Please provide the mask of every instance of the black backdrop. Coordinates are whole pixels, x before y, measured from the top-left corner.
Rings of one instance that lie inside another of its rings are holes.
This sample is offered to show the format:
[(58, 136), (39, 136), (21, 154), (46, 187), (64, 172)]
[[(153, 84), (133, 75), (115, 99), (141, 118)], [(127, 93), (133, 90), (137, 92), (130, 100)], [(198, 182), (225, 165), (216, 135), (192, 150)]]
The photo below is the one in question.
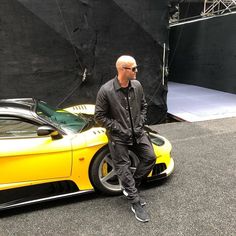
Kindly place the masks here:
[(170, 28), (170, 57), (169, 61), (170, 69), (170, 73), (169, 80), (177, 82), (191, 84), (204, 87), (218, 90), (236, 94), (236, 14), (230, 14), (225, 16), (215, 17), (209, 19), (181, 25), (177, 25)]
[[(163, 46), (165, 42), (168, 49), (168, 1), (141, 0), (51, 0), (0, 0), (0, 98), (25, 97), (34, 97), (42, 99), (55, 106), (64, 107), (82, 103), (94, 103), (99, 87), (116, 74), (114, 65), (117, 58), (123, 54), (129, 54), (135, 57), (140, 67), (138, 78), (143, 84), (149, 106), (148, 111), (148, 124), (161, 123), (165, 118), (167, 108), (166, 103), (167, 81), (162, 85), (162, 62)], [(86, 80), (82, 83), (82, 76), (86, 68), (87, 72)]]

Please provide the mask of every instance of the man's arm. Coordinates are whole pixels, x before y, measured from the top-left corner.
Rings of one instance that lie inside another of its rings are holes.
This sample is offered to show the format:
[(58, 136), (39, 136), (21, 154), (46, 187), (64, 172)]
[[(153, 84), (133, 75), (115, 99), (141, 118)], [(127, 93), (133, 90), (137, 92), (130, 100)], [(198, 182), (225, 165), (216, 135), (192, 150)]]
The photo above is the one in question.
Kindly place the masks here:
[(141, 88), (142, 97), (141, 102), (141, 118), (143, 125), (144, 125), (147, 119), (147, 105), (148, 107), (145, 97), (144, 92), (142, 86)]
[(101, 87), (97, 94), (95, 110), (95, 120), (100, 126), (105, 128), (109, 131), (113, 129), (118, 129), (116, 122), (114, 119), (109, 118), (109, 101), (108, 101), (106, 93), (103, 87)]

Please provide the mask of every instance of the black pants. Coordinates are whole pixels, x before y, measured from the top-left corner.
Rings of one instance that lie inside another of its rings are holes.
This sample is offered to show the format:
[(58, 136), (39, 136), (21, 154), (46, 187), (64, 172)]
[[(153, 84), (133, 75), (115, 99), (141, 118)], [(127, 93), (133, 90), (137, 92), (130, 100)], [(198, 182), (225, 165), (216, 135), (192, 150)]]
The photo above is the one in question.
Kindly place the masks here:
[[(140, 143), (135, 143), (131, 145), (120, 144), (112, 142), (109, 143), (109, 147), (115, 170), (118, 177), (124, 189), (128, 199), (133, 203), (139, 201), (139, 196), (136, 186), (140, 183), (142, 178), (148, 176), (148, 175), (154, 166), (156, 161), (156, 157), (151, 142), (145, 134)], [(129, 150), (133, 150), (139, 159), (139, 163), (136, 170), (134, 174), (130, 168), (131, 162), (129, 155)]]

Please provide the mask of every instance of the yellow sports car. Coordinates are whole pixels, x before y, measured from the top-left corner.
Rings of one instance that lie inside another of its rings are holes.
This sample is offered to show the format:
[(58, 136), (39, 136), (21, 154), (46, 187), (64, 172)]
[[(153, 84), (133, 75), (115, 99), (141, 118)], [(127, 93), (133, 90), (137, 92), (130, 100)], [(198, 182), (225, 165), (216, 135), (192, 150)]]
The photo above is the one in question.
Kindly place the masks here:
[[(90, 192), (96, 190), (106, 194), (116, 195), (121, 193), (121, 188), (114, 170), (107, 144), (108, 140), (104, 129), (96, 126), (93, 120), (94, 105), (83, 105), (71, 107), (63, 110), (57, 110), (42, 101), (30, 98), (22, 99), (0, 99), (0, 210), (34, 203), (44, 201)], [(174, 162), (170, 155), (171, 151), (171, 145), (168, 140), (151, 130), (147, 130), (152, 141), (157, 158), (155, 167), (149, 175), (147, 180), (151, 180), (164, 178), (170, 175), (174, 168)], [(138, 161), (136, 154), (130, 151), (130, 155), (132, 162), (132, 168), (134, 171)]]

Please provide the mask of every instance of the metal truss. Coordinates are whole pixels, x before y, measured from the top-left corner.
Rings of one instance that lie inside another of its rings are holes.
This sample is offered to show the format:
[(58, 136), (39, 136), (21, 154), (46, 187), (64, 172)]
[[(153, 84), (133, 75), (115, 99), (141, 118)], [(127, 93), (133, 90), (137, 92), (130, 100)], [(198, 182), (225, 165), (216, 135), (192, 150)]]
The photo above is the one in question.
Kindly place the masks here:
[(205, 0), (204, 3), (204, 9), (201, 15), (204, 16), (221, 15), (225, 13), (229, 13), (236, 10), (236, 0)]
[[(218, 16), (234, 12), (236, 12), (236, 0), (198, 0), (202, 5), (203, 9), (202, 12), (197, 15), (185, 18), (183, 18), (179, 19), (179, 6), (181, 2), (181, 0), (172, 0), (172, 3), (169, 5), (170, 9), (170, 14), (169, 23), (170, 25), (174, 25), (183, 22), (187, 22), (196, 19), (205, 19), (209, 17)], [(191, 1), (193, 2), (197, 2), (197, 0), (185, 0), (185, 4), (187, 1), (191, 7)]]

